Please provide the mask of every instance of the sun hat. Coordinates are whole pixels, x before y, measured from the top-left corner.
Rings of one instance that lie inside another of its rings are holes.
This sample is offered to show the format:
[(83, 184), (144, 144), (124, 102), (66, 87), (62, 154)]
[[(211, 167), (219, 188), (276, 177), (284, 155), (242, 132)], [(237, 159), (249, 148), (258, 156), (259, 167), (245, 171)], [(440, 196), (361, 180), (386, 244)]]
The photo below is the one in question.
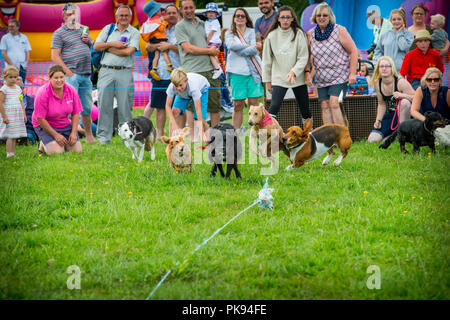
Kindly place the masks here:
[(161, 8), (161, 4), (156, 2), (152, 0), (145, 4), (143, 8), (144, 12), (146, 13), (149, 18), (152, 18), (157, 11)]
[(217, 18), (221, 16), (221, 12), (219, 11), (218, 6), (215, 2), (211, 2), (206, 5), (206, 9), (203, 14), (206, 18), (206, 13), (209, 12), (216, 12), (217, 14)]
[(432, 41), (432, 39), (429, 32), (426, 30), (421, 30), (417, 32), (415, 37), (414, 42), (415, 43), (420, 40), (427, 40)]

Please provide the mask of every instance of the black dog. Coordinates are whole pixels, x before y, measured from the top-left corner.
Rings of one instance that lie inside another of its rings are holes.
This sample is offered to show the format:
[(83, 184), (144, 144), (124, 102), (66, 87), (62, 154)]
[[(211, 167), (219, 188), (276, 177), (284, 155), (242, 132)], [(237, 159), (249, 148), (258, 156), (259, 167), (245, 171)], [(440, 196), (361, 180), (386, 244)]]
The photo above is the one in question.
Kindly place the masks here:
[[(236, 131), (232, 125), (225, 123), (220, 123), (209, 130), (210, 136), (210, 141), (205, 144), (209, 147), (208, 159), (214, 163), (211, 172), (211, 176), (215, 177), (218, 168), (222, 177), (229, 178), (233, 169), (237, 178), (241, 178), (241, 175), (238, 169), (237, 163), (240, 159), (242, 155), (242, 147), (241, 142)], [(224, 173), (222, 163), (226, 161), (227, 167), (226, 175)]]
[(397, 136), (400, 144), (400, 149), (402, 153), (408, 153), (405, 147), (405, 143), (408, 142), (413, 144), (413, 151), (416, 155), (420, 150), (420, 146), (429, 146), (432, 152), (435, 153), (435, 138), (433, 134), (434, 130), (440, 127), (445, 127), (445, 121), (440, 113), (428, 111), (425, 114), (425, 121), (421, 121), (416, 119), (407, 120), (401, 123), (391, 136), (386, 139), (384, 143), (379, 146), (379, 148), (387, 149)]

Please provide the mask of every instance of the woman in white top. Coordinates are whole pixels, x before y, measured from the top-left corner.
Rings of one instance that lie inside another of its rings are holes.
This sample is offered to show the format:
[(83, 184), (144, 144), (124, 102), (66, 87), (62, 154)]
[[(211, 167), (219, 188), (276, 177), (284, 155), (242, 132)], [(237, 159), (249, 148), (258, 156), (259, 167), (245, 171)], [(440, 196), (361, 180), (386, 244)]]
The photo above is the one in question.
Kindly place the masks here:
[[(302, 29), (297, 21), (295, 13), (291, 7), (287, 6), (283, 6), (279, 10), (272, 25), (266, 35), (263, 50), (263, 82), (266, 83), (266, 89), (272, 94), (272, 98), (269, 112), (272, 117), (276, 118), (287, 90), (292, 87), (297, 103), (299, 112), (304, 120), (312, 117), (309, 108), (309, 101), (307, 87), (305, 83), (305, 73), (310, 71), (305, 69), (308, 62), (310, 53), (306, 34)], [(301, 123), (301, 119), (299, 119), (298, 123)]]
[(243, 113), (244, 101), (248, 98), (249, 105), (259, 105), (259, 98), (263, 96), (263, 92), (261, 76), (261, 61), (256, 48), (256, 36), (252, 21), (247, 11), (243, 8), (237, 8), (234, 13), (230, 30), (226, 31), (225, 42), (228, 52), (226, 61), (226, 71), (229, 84), (231, 88), (232, 98), (234, 102), (234, 109), (232, 122), (234, 127), (239, 131), (243, 121)]

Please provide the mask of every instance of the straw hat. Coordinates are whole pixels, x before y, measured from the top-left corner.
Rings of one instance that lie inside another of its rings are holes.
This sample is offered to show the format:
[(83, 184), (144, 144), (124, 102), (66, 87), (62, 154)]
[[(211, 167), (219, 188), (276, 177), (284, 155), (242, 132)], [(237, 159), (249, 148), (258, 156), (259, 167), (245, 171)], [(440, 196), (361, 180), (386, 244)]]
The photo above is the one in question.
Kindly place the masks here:
[(414, 42), (415, 43), (420, 40), (427, 40), (432, 41), (432, 39), (429, 32), (426, 30), (421, 30), (417, 32), (415, 37)]

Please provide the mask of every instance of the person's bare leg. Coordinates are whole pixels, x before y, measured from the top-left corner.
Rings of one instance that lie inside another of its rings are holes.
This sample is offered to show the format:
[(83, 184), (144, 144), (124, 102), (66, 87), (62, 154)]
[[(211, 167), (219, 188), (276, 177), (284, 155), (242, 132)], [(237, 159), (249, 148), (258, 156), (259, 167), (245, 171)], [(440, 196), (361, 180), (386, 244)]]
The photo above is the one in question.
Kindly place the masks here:
[(44, 146), (44, 150), (47, 155), (50, 155), (64, 153), (65, 149), (64, 146), (59, 145), (56, 141), (53, 141), (45, 145)]
[(329, 104), (332, 116), (332, 122), (336, 124), (344, 125), (345, 127), (345, 124), (341, 110), (339, 103), (339, 97), (334, 96), (330, 96)]
[(144, 116), (150, 119), (151, 116), (154, 110), (155, 109), (150, 106), (150, 101), (149, 101), (146, 106), (144, 110)]
[(371, 143), (378, 142), (382, 141), (383, 137), (377, 132), (371, 132), (368, 138), (368, 142)]
[[(195, 135), (195, 129), (194, 124), (195, 126), (194, 117), (194, 112), (192, 111), (187, 110), (185, 114), (186, 116), (188, 125), (190, 129), (191, 140), (192, 142), (196, 142), (197, 141)], [(179, 128), (184, 128), (185, 125), (183, 125), (183, 126)]]
[(81, 141), (78, 141), (72, 146), (67, 145), (65, 148), (65, 151), (69, 152), (73, 152), (80, 153), (82, 152), (82, 146), (80, 142)]
[(166, 119), (166, 113), (165, 109), (156, 109), (156, 119), (157, 137), (158, 142), (164, 134), (164, 130)]
[(330, 107), (329, 104), (329, 100), (324, 100), (320, 102), (320, 104), (322, 112), (322, 118), (323, 124), (332, 123), (333, 123), (333, 120)]
[(16, 140), (15, 138), (8, 138), (6, 142), (6, 150), (7, 154), (14, 154), (15, 150)]
[(232, 123), (234, 127), (236, 130), (240, 130), (243, 120), (243, 116), (244, 100), (234, 100), (234, 110), (232, 116)]
[(211, 127), (213, 127), (220, 123), (220, 112), (215, 112), (217, 113), (210, 113)]
[(92, 122), (91, 115), (81, 115), (81, 119), (83, 126), (85, 130), (86, 143), (88, 144), (97, 142), (92, 132), (92, 128), (91, 123)]
[(411, 118), (410, 111), (411, 106), (411, 102), (410, 101), (406, 99), (402, 99), (401, 103), (400, 104), (399, 119), (399, 123), (400, 123)]

